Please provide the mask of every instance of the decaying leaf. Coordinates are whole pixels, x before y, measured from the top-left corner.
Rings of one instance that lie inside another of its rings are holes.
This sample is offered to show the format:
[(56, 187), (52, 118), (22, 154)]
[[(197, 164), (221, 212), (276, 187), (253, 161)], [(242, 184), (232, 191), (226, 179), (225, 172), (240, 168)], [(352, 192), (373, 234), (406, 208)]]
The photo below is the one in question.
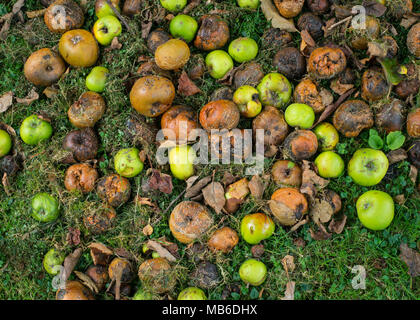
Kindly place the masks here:
[(330, 86), (331, 90), (332, 90), (339, 95), (345, 94), (348, 91), (353, 88), (354, 88), (354, 84), (343, 84), (338, 80), (340, 79), (336, 79), (332, 81), (331, 82)]
[(32, 88), (29, 94), (24, 98), (16, 98), (16, 102), (23, 104), (28, 105), (35, 101), (39, 99), (39, 95), (34, 88)]
[(420, 253), (408, 247), (406, 243), (401, 243), (400, 248), (400, 254), (399, 256), (401, 260), (405, 262), (409, 269), (408, 274), (412, 277), (416, 277), (420, 275)]
[(295, 282), (293, 281), (289, 281), (286, 285), (285, 296), (280, 300), (294, 300)]
[(312, 203), (310, 213), (311, 216), (313, 221), (317, 224), (321, 223), (325, 223), (331, 220), (331, 218), (334, 213), (333, 209), (330, 204), (330, 203), (325, 200), (321, 199), (315, 199)]
[(190, 1), (188, 5), (184, 8), (183, 13), (183, 14), (187, 14), (196, 7), (200, 4), (201, 0), (194, 0)]
[(399, 149), (393, 150), (388, 153), (387, 156), (389, 163), (389, 165), (405, 160), (408, 156), (407, 153), (404, 149), (400, 148)]
[(182, 71), (181, 75), (178, 81), (178, 92), (185, 96), (191, 96), (201, 92), (201, 91), (188, 76), (186, 72)]
[(87, 247), (90, 248), (90, 254), (95, 265), (107, 265), (109, 261), (111, 256), (113, 255), (113, 251), (111, 250), (103, 244), (101, 243), (92, 243)]
[(319, 94), (322, 100), (322, 104), (325, 106), (327, 106), (333, 103), (334, 102), (334, 98), (330, 91), (324, 88), (323, 87), (319, 93)]
[(73, 271), (79, 260), (81, 255), (82, 255), (83, 251), (81, 248), (77, 248), (77, 249), (68, 255), (64, 260), (63, 267), (64, 265), (63, 276), (64, 283), (68, 279)]
[[(320, 230), (316, 232), (311, 229), (313, 228), (309, 228), (309, 230), (310, 234), (313, 239), (318, 241), (319, 240), (326, 240), (330, 238), (331, 238), (332, 235), (329, 233), (325, 231), (320, 228)], [(321, 226), (322, 226), (322, 224), (318, 225)]]
[(72, 246), (76, 246), (80, 244), (80, 230), (76, 228), (69, 227), (69, 230), (66, 236), (66, 240), (69, 245)]
[(152, 27), (153, 23), (152, 21), (147, 21), (143, 22), (142, 21), (141, 28), (141, 37), (144, 39), (146, 39), (148, 36)]
[(203, 189), (202, 192), (204, 197), (205, 203), (215, 210), (216, 213), (219, 214), (225, 205), (226, 201), (224, 191), (224, 189), (220, 182), (212, 182)]
[(99, 290), (97, 286), (90, 277), (83, 273), (78, 271), (74, 271), (74, 272), (81, 282), (81, 283), (87, 287), (93, 292), (96, 294), (100, 293), (99, 292)]
[(0, 39), (2, 40), (6, 39), (8, 31), (9, 31), (12, 19), (15, 15), (17, 15), (22, 12), (21, 11), (21, 10), (25, 3), (25, 0), (20, 0), (16, 1), (12, 8), (12, 12), (8, 13), (1, 17), (0, 18), (0, 23), (4, 22), (3, 23), (3, 25), (0, 31)]
[(173, 187), (172, 182), (172, 178), (170, 175), (161, 173), (160, 171), (156, 169), (152, 169), (152, 173), (148, 181), (149, 187), (154, 190), (158, 190), (162, 192), (167, 194), (171, 194), (172, 192)]
[(114, 254), (119, 257), (122, 258), (129, 260), (136, 260), (136, 257), (129, 251), (125, 248), (118, 248), (114, 250)]
[(260, 176), (258, 175), (254, 175), (251, 179), (249, 183), (248, 182), (248, 187), (250, 191), (252, 196), (257, 199), (262, 199), (265, 188), (265, 186)]
[(400, 25), (405, 28), (408, 29), (420, 20), (420, 14), (418, 13), (409, 13), (405, 15), (401, 21)]
[(6, 172), (4, 172), (3, 175), (2, 180), (2, 184), (6, 194), (9, 196), (11, 195), (10, 188), (10, 183), (8, 179), (8, 176)]
[(46, 87), (43, 91), (43, 94), (48, 98), (52, 98), (56, 95), (58, 94), (59, 90), (51, 86), (50, 87)]
[(33, 11), (27, 11), (26, 14), (29, 19), (33, 19), (33, 18), (42, 16), (46, 13), (44, 12), (48, 9), (44, 8), (46, 9), (42, 9)]
[(195, 182), (198, 177), (193, 180), (189, 180), (194, 177), (192, 177), (187, 180), (187, 185), (186, 192), (184, 196), (185, 199), (190, 199), (195, 197), (201, 194), (203, 188), (209, 184), (211, 182), (212, 178), (211, 176), (208, 176), (201, 179), (195, 183)]
[(272, 1), (273, 0), (261, 0), (261, 9), (264, 15), (268, 21), (271, 21), (272, 27), (281, 29), (282, 30), (290, 32), (298, 32), (292, 20), (291, 21), (286, 19), (279, 14)]
[(157, 242), (153, 240), (149, 240), (147, 243), (147, 247), (155, 251), (159, 254), (159, 256), (168, 260), (168, 261), (175, 262), (176, 260), (176, 258), (165, 248), (160, 244)]
[(303, 225), (307, 224), (309, 222), (309, 218), (308, 217), (304, 219), (296, 223), (296, 224), (291, 227), (290, 231), (293, 232), (300, 228)]
[(323, 189), (328, 185), (329, 181), (318, 176), (311, 168), (311, 164), (308, 160), (303, 160), (302, 171), (302, 184), (300, 190), (300, 192), (308, 195), (310, 199), (314, 199), (318, 189)]
[(302, 39), (307, 45), (311, 47), (315, 47), (316, 45), (316, 44), (312, 37), (306, 29), (305, 29), (300, 32)]
[(233, 176), (231, 172), (227, 171), (225, 171), (222, 180), (222, 182), (225, 187), (235, 182), (238, 179), (234, 176)]
[(328, 226), (329, 231), (337, 234), (341, 234), (344, 229), (345, 225), (346, 225), (347, 217), (348, 216), (344, 215), (343, 216), (340, 220), (332, 219), (329, 225)]
[(367, 53), (372, 57), (373, 56), (383, 58), (385, 58), (387, 55), (389, 47), (386, 43), (382, 43), (377, 41), (370, 41), (372, 42), (368, 42), (368, 49)]
[(294, 257), (290, 255), (286, 255), (281, 261), (284, 269), (288, 275), (289, 272), (293, 272), (295, 269)]
[[(109, 45), (109, 51), (112, 50), (120, 50), (122, 48), (122, 44), (119, 41), (118, 37), (114, 37), (112, 41), (110, 47)], [(104, 49), (107, 50), (108, 48)]]
[(409, 177), (413, 184), (415, 184), (417, 180), (418, 170), (414, 165), (410, 165), (410, 168)]
[(217, 80), (218, 83), (228, 86), (231, 86), (234, 78), (235, 73), (239, 70), (239, 67), (234, 67), (228, 71), (222, 78)]
[(150, 236), (153, 232), (153, 227), (149, 224), (145, 226), (142, 231), (145, 236)]
[(362, 4), (366, 11), (366, 15), (378, 17), (380, 17), (384, 15), (387, 9), (388, 8), (384, 5), (375, 0), (365, 0)]
[(8, 108), (12, 105), (13, 101), (13, 93), (14, 92), (10, 91), (5, 93), (0, 97), (0, 113), (2, 113), (8, 110)]
[(263, 245), (261, 244), (257, 244), (259, 245), (254, 245), (251, 247), (251, 251), (252, 255), (256, 258), (259, 258), (264, 254), (265, 250)]

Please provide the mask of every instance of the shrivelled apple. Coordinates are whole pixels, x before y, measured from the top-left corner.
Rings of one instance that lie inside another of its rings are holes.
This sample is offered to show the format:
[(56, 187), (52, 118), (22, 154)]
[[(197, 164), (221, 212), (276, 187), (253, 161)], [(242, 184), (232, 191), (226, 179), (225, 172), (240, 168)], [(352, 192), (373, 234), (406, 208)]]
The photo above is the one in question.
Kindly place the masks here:
[(176, 12), (180, 11), (186, 6), (187, 2), (187, 0), (160, 0), (160, 2), (162, 6), (163, 7), (169, 11)]
[(253, 259), (249, 259), (244, 262), (240, 267), (239, 272), (240, 277), (244, 282), (248, 283), (253, 286), (258, 286), (262, 284), (265, 280), (267, 275), (267, 269), (265, 265), (265, 264), (260, 261)]
[(6, 155), (10, 152), (12, 145), (12, 141), (10, 135), (4, 130), (0, 129), (0, 158)]
[(183, 290), (182, 290), (178, 296), (178, 300), (207, 300), (206, 296), (203, 290), (199, 288), (195, 287), (189, 287)]
[(377, 190), (371, 190), (366, 192), (360, 196), (356, 203), (356, 207), (359, 219), (364, 226), (369, 229), (374, 230), (382, 230), (388, 227), (391, 223), (393, 219), (394, 215), (394, 203), (392, 197), (388, 194), (384, 192)]
[(241, 224), (241, 234), (245, 241), (250, 244), (257, 244), (261, 241), (270, 237), (273, 233), (275, 229), (275, 225), (272, 219), (263, 213), (256, 213), (247, 215), (242, 219)]
[(260, 2), (260, 0), (237, 0), (238, 5), (242, 8), (255, 9), (257, 8)]
[(55, 275), (56, 275), (60, 272), (59, 266), (64, 262), (65, 256), (63, 253), (53, 248), (52, 247), (45, 255), (43, 261), (43, 265), (48, 274)]
[(42, 119), (37, 115), (32, 115), (26, 118), (25, 118), (20, 127), (19, 133), (22, 139), (26, 144), (31, 145), (35, 145), (42, 141), (47, 139), (51, 137), (53, 131), (52, 127), (50, 123)]
[(98, 92), (103, 92), (105, 88), (106, 81), (109, 71), (106, 67), (96, 66), (98, 67), (94, 67), (86, 78), (86, 84), (87, 88), (91, 91)]
[(97, 20), (93, 27), (93, 32), (98, 42), (103, 45), (108, 45), (112, 43), (113, 38), (121, 34), (122, 26), (119, 20), (114, 16), (108, 15)]
[(329, 123), (325, 122), (323, 122), (315, 127), (314, 132), (316, 134), (321, 151), (328, 151), (333, 150), (338, 143), (339, 141), (339, 135), (337, 131), (333, 125)]
[(258, 46), (255, 40), (246, 37), (242, 37), (236, 39), (231, 42), (229, 46), (228, 51), (230, 55), (235, 61), (239, 63), (246, 62), (252, 60), (257, 56), (258, 52)]
[(336, 153), (332, 151), (325, 151), (318, 155), (314, 162), (318, 170), (320, 176), (326, 178), (337, 178), (344, 172), (345, 164), (342, 158)]
[(223, 78), (233, 67), (233, 61), (229, 54), (222, 50), (215, 50), (211, 52), (206, 56), (205, 62), (210, 74), (213, 78), (218, 79)]
[(192, 41), (194, 38), (198, 28), (198, 24), (196, 20), (192, 17), (184, 14), (180, 14), (171, 20), (169, 28), (170, 28), (170, 32), (173, 37), (182, 39), (188, 43)]
[(306, 104), (298, 103), (293, 103), (286, 108), (285, 115), (285, 119), (288, 124), (293, 127), (299, 127), (302, 129), (307, 129), (311, 128), (314, 122), (315, 118), (315, 114), (312, 108)]
[(114, 162), (114, 166), (117, 173), (124, 177), (130, 178), (134, 177), (140, 173), (143, 169), (143, 163), (140, 159), (139, 154), (139, 150), (136, 148), (125, 148), (127, 149), (122, 149), (115, 155)]
[(364, 148), (356, 151), (351, 159), (348, 164), (348, 173), (355, 183), (364, 186), (372, 186), (378, 184), (382, 180), (386, 173), (388, 169), (389, 164), (388, 160), (386, 156), (381, 150), (377, 150), (369, 148)]
[(257, 87), (260, 94), (260, 99), (263, 105), (268, 106), (273, 106), (279, 108), (286, 104), (290, 100), (292, 92), (292, 88), (290, 83), (286, 77), (281, 74), (277, 73), (269, 73), (263, 78)]
[(31, 202), (32, 210), (32, 217), (38, 221), (43, 222), (51, 222), (57, 219), (59, 214), (59, 204), (57, 199), (47, 193), (39, 193), (34, 196)]
[(245, 85), (238, 88), (235, 92), (233, 96), (233, 100), (239, 108), (241, 115), (248, 118), (252, 118), (258, 115), (261, 111), (262, 105), (259, 99), (259, 91), (249, 85)]
[(194, 168), (193, 163), (196, 157), (195, 151), (191, 146), (185, 145), (180, 145), (182, 146), (177, 146), (173, 148), (169, 151), (169, 158), (170, 168), (173, 176), (181, 180), (184, 180), (190, 177), (194, 174)]

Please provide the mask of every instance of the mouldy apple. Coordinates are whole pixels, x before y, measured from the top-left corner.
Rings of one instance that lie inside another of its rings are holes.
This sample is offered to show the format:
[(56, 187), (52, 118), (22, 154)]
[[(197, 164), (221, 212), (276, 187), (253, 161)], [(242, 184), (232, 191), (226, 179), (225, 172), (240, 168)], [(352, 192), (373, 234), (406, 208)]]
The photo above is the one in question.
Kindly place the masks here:
[(139, 154), (139, 150), (136, 148), (125, 148), (127, 149), (122, 149), (115, 155), (114, 160), (114, 166), (117, 173), (124, 177), (129, 178), (135, 177), (137, 175), (143, 170), (143, 163), (140, 159)]
[(98, 42), (103, 45), (108, 45), (112, 43), (113, 38), (119, 36), (122, 30), (122, 26), (119, 20), (115, 16), (109, 15), (97, 20), (93, 27), (93, 32)]
[(257, 56), (258, 52), (258, 45), (254, 39), (245, 37), (241, 37), (236, 39), (231, 42), (228, 48), (228, 51), (230, 55), (236, 62), (241, 63), (246, 62), (252, 60)]
[(343, 159), (336, 153), (332, 151), (325, 151), (318, 155), (314, 162), (318, 170), (319, 175), (324, 178), (336, 178), (340, 176), (344, 171), (345, 165)]
[(47, 193), (37, 193), (33, 198), (31, 202), (32, 210), (32, 217), (38, 221), (45, 222), (51, 222), (57, 219), (59, 214), (59, 203), (57, 199)]
[(262, 105), (259, 99), (259, 91), (249, 85), (245, 85), (238, 88), (235, 92), (233, 96), (233, 100), (238, 107), (242, 116), (249, 118), (252, 118), (258, 115), (261, 111)]
[(279, 108), (283, 106), (288, 103), (291, 97), (292, 92), (292, 88), (290, 83), (286, 77), (278, 73), (269, 73), (263, 78), (257, 87), (260, 94), (260, 99), (264, 106), (273, 106)]
[(48, 274), (54, 275), (58, 274), (60, 270), (59, 266), (64, 262), (65, 256), (63, 253), (53, 248), (52, 247), (45, 255), (43, 259), (43, 265)]
[(364, 186), (372, 186), (378, 184), (382, 180), (386, 173), (388, 169), (389, 164), (388, 160), (386, 156), (381, 150), (377, 150), (369, 148), (364, 148), (356, 151), (351, 159), (348, 164), (348, 173), (355, 183)]
[(183, 290), (182, 290), (178, 296), (178, 300), (207, 300), (207, 298), (203, 290), (199, 288), (195, 287), (189, 287)]
[(171, 20), (169, 28), (170, 32), (173, 37), (182, 39), (187, 43), (191, 42), (194, 38), (198, 28), (198, 24), (196, 20), (192, 17), (184, 14), (180, 14)]
[(215, 50), (206, 55), (205, 62), (210, 74), (213, 78), (218, 79), (223, 78), (233, 67), (233, 63), (232, 59), (229, 54), (222, 50)]
[(0, 129), (0, 158), (8, 154), (10, 151), (12, 147), (12, 140), (9, 134), (4, 130)]
[(32, 115), (26, 118), (25, 118), (20, 127), (19, 133), (21, 138), (26, 144), (31, 145), (35, 145), (42, 141), (47, 139), (51, 137), (53, 131), (52, 127), (50, 123), (42, 119), (37, 115)]
[(193, 163), (196, 157), (195, 151), (191, 146), (185, 145), (180, 145), (182, 146), (177, 146), (173, 148), (169, 151), (169, 162), (171, 171), (173, 176), (178, 179), (184, 180), (190, 177), (194, 174), (194, 167)]
[(391, 223), (393, 219), (394, 215), (394, 203), (392, 197), (388, 194), (384, 192), (377, 190), (370, 190), (361, 195), (357, 201), (356, 206), (358, 217), (362, 224), (367, 228), (373, 230), (382, 230), (388, 227)]
[(245, 282), (253, 286), (258, 286), (262, 284), (265, 280), (267, 276), (267, 269), (265, 265), (265, 264), (260, 261), (253, 259), (249, 259), (244, 262), (240, 267), (239, 272), (240, 278)]
[(106, 67), (96, 66), (98, 67), (94, 67), (86, 78), (86, 86), (90, 91), (97, 92), (99, 93), (104, 91), (107, 77), (109, 73), (109, 71)]
[(313, 109), (309, 106), (305, 104), (299, 103), (293, 103), (286, 108), (285, 115), (285, 119), (288, 124), (293, 127), (299, 127), (302, 129), (307, 129), (311, 128), (314, 122), (315, 118), (315, 114)]

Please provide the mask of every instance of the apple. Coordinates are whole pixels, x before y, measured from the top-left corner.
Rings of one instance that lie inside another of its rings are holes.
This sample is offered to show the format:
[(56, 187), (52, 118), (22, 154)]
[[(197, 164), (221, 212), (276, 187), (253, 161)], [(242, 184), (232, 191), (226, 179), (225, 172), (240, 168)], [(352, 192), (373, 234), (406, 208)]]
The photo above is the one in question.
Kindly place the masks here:
[(26, 144), (31, 145), (35, 145), (42, 141), (47, 139), (51, 137), (53, 130), (51, 124), (47, 121), (43, 120), (42, 118), (37, 115), (32, 115), (26, 118), (25, 118), (20, 127), (19, 133), (21, 138)]
[(381, 150), (377, 150), (369, 148), (364, 148), (356, 151), (353, 155), (348, 164), (348, 173), (355, 183), (364, 186), (372, 186), (378, 184), (382, 180), (386, 173), (388, 169), (389, 164), (388, 160), (386, 156)]
[(108, 45), (112, 43), (113, 38), (121, 34), (122, 26), (119, 20), (114, 16), (108, 15), (97, 20), (93, 27), (93, 32), (98, 42), (103, 45)]
[(243, 8), (252, 9), (256, 9), (258, 6), (260, 2), (260, 0), (237, 0), (239, 7)]
[(0, 129), (0, 158), (8, 154), (10, 151), (12, 147), (12, 140), (9, 134), (4, 130)]
[(189, 287), (183, 290), (182, 290), (178, 296), (178, 300), (207, 300), (206, 296), (203, 290), (199, 288), (195, 287)]
[(160, 0), (161, 5), (167, 10), (172, 12), (176, 12), (180, 11), (186, 6), (187, 2), (187, 0)]
[(171, 20), (169, 28), (170, 28), (170, 32), (173, 37), (182, 39), (187, 43), (191, 42), (194, 38), (198, 28), (198, 24), (196, 20), (190, 16), (181, 14)]
[(233, 67), (233, 61), (229, 54), (222, 50), (215, 50), (211, 52), (206, 56), (205, 62), (210, 74), (213, 78), (218, 79), (223, 78)]
[(48, 274), (55, 275), (57, 275), (60, 271), (60, 270), (59, 266), (63, 264), (65, 257), (65, 255), (57, 250), (53, 248), (52, 247), (45, 255), (43, 261), (43, 265)]
[(314, 132), (316, 135), (318, 139), (319, 144), (321, 151), (328, 151), (333, 150), (338, 143), (339, 141), (339, 135), (335, 127), (331, 124), (327, 122), (323, 122), (315, 127)]
[(315, 114), (312, 108), (306, 104), (298, 103), (293, 103), (286, 108), (285, 115), (285, 119), (288, 124), (293, 127), (299, 127), (302, 129), (307, 129), (311, 128), (314, 122), (315, 118)]
[(176, 179), (184, 180), (190, 177), (194, 174), (194, 168), (193, 163), (196, 157), (195, 151), (191, 146), (185, 145), (180, 145), (182, 146), (177, 146), (170, 149), (169, 154), (169, 158), (170, 168), (173, 175)]
[[(115, 14), (114, 12), (109, 5), (106, 0), (97, 0), (95, 4), (95, 13), (98, 18), (100, 18), (111, 15), (115, 16)], [(120, 11), (119, 4), (120, 0), (111, 0), (112, 5), (116, 8), (119, 13)]]
[(263, 213), (256, 213), (247, 215), (242, 219), (241, 224), (241, 234), (245, 241), (250, 244), (257, 244), (261, 241), (270, 237), (273, 233), (275, 229), (275, 225), (272, 219)]
[(362, 224), (367, 228), (373, 230), (382, 230), (388, 227), (391, 223), (393, 219), (394, 215), (394, 201), (390, 195), (384, 192), (377, 190), (370, 190), (361, 195), (356, 202), (356, 206), (358, 217)]
[(252, 118), (258, 115), (261, 111), (262, 105), (259, 99), (259, 91), (249, 85), (245, 85), (238, 88), (234, 93), (233, 97), (233, 101), (238, 107), (242, 116), (249, 118)]
[(114, 166), (117, 173), (124, 177), (129, 178), (135, 177), (137, 175), (143, 170), (144, 165), (139, 156), (139, 150), (135, 147), (131, 148), (122, 149), (115, 155), (114, 160)]
[(248, 259), (240, 266), (239, 271), (240, 278), (245, 282), (253, 286), (257, 286), (262, 284), (265, 280), (267, 275), (267, 269), (264, 263), (254, 259)]
[(263, 105), (268, 106), (273, 106), (279, 108), (288, 103), (291, 97), (292, 92), (292, 88), (290, 83), (286, 77), (279, 73), (270, 73), (263, 77), (257, 88), (260, 94), (260, 99)]
[(98, 67), (94, 67), (86, 78), (86, 87), (91, 91), (97, 92), (99, 93), (104, 91), (107, 77), (109, 71), (106, 67), (96, 66)]
[(32, 210), (32, 217), (38, 221), (43, 222), (50, 222), (54, 221), (58, 218), (59, 214), (59, 203), (57, 199), (47, 193), (37, 193), (33, 198), (31, 202)]
[(132, 300), (153, 300), (153, 296), (150, 292), (146, 291), (142, 288), (139, 288), (135, 295), (133, 296)]
[(230, 55), (236, 62), (241, 63), (246, 62), (252, 60), (257, 56), (258, 52), (258, 46), (255, 40), (251, 38), (246, 37), (242, 37), (236, 39), (231, 42), (228, 48), (228, 51)]
[(342, 158), (336, 153), (332, 151), (325, 151), (318, 155), (314, 162), (318, 170), (319, 175), (324, 178), (336, 178), (340, 176), (344, 172), (345, 164)]

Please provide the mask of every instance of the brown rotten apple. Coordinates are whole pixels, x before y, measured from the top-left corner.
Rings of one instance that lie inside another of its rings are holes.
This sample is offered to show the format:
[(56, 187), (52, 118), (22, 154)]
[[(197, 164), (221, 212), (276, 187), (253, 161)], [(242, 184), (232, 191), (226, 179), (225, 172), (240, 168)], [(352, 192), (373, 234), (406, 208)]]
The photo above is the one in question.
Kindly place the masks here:
[(92, 265), (86, 270), (85, 274), (90, 277), (95, 284), (98, 289), (99, 292), (103, 290), (109, 278), (107, 269), (105, 266), (101, 265)]
[(295, 163), (291, 161), (287, 160), (279, 160), (273, 165), (271, 173), (274, 181), (277, 185), (284, 187), (293, 187), (300, 188), (302, 181), (302, 171), (300, 167)]
[(321, 47), (314, 50), (311, 54), (309, 58), (308, 65), (308, 70), (315, 78), (320, 79), (328, 79), (332, 78), (336, 76), (343, 71), (346, 67), (347, 61), (344, 52), (339, 48), (325, 47)]
[(83, 163), (81, 164), (77, 164), (70, 166), (67, 170), (65, 175), (65, 179), (64, 183), (67, 190), (70, 191), (79, 190), (84, 193), (88, 193), (94, 189), (95, 182), (98, 177), (97, 170), (92, 167), (88, 164)]
[(230, 130), (237, 127), (240, 117), (240, 113), (238, 108), (234, 102), (227, 100), (216, 100), (218, 101), (213, 101), (205, 105), (201, 110), (199, 116), (199, 122), (203, 128), (209, 131), (213, 129), (225, 129)]
[(309, 105), (313, 109), (315, 113), (319, 113), (323, 111), (326, 107), (325, 103), (316, 84), (312, 80), (308, 79), (304, 79), (295, 87), (294, 94), (294, 98), (296, 103), (301, 103)]
[(297, 161), (306, 159), (310, 159), (317, 152), (318, 146), (318, 141), (316, 135), (312, 131), (308, 130), (296, 130), (287, 136), (284, 143), (286, 156), (287, 155), (293, 160)]
[(347, 137), (355, 137), (359, 135), (362, 130), (372, 127), (374, 123), (374, 119), (372, 111), (370, 107), (364, 101), (360, 100), (349, 100), (340, 105), (334, 114), (333, 119), (333, 123), (335, 128), (342, 134)]
[(161, 128), (172, 131), (167, 135), (164, 136), (168, 139), (176, 139), (177, 141), (184, 140), (190, 140), (194, 138), (191, 135), (192, 130), (199, 128), (197, 121), (197, 117), (194, 110), (187, 106), (178, 105), (172, 107), (163, 114), (161, 120)]
[(282, 16), (286, 18), (293, 18), (297, 16), (302, 10), (305, 1), (303, 0), (274, 0), (274, 3), (277, 8)]
[(238, 244), (239, 238), (236, 231), (226, 226), (215, 231), (212, 235), (208, 241), (208, 246), (213, 252), (220, 251), (224, 253), (228, 253)]
[(89, 91), (82, 94), (77, 101), (72, 104), (68, 111), (68, 116), (70, 121), (75, 127), (80, 128), (93, 127), (98, 120), (102, 117), (105, 111), (105, 102), (101, 95), (95, 92)]
[(195, 39), (194, 44), (198, 49), (208, 51), (212, 51), (224, 47), (229, 39), (229, 29), (228, 25), (220, 16), (216, 15), (205, 15), (200, 18), (201, 25), (198, 31)]
[(304, 56), (299, 52), (299, 50), (293, 47), (288, 47), (279, 50), (274, 57), (273, 61), (273, 65), (277, 68), (278, 71), (289, 79), (299, 79), (303, 76), (306, 71), (306, 60)]
[(413, 27), (412, 26), (407, 36), (407, 46), (409, 50), (416, 58), (420, 58), (420, 23), (416, 23)]
[(188, 61), (190, 57), (190, 50), (187, 44), (183, 40), (177, 39), (170, 39), (156, 48), (155, 55), (155, 62), (161, 69), (166, 70), (174, 70), (181, 69)]
[(397, 99), (396, 99), (389, 103), (385, 104), (381, 106), (377, 113), (376, 112), (375, 121), (376, 127), (388, 133), (394, 131), (402, 131), (403, 126), (405, 121), (405, 112), (406, 114), (405, 106), (403, 102)]
[(91, 234), (97, 235), (102, 234), (112, 229), (114, 222), (116, 218), (116, 213), (115, 209), (107, 205), (103, 205), (93, 210), (88, 212), (83, 218), (84, 224)]
[(408, 135), (414, 138), (419, 138), (420, 136), (420, 108), (417, 108), (409, 113), (407, 117), (407, 131)]
[(66, 62), (72, 66), (77, 67), (87, 67), (91, 66), (95, 64), (98, 58), (99, 54), (99, 48), (97, 43), (93, 35), (89, 32), (83, 29), (77, 29), (71, 30), (63, 34), (59, 42), (59, 52)]
[(94, 298), (93, 294), (90, 289), (89, 289), (82, 284), (78, 281), (67, 281), (64, 288), (60, 289), (56, 292), (56, 300), (94, 300)]
[(395, 92), (401, 99), (405, 99), (409, 97), (411, 95), (415, 96), (419, 91), (420, 87), (420, 66), (418, 66), (414, 63), (411, 63), (407, 65), (407, 71), (406, 78), (402, 81), (396, 86), (395, 87)]
[(78, 4), (71, 0), (55, 0), (46, 10), (44, 16), (44, 20), (49, 30), (55, 33), (63, 33), (70, 30), (74, 29), (78, 29), (82, 27), (84, 22), (84, 15), (83, 11)]
[(262, 68), (261, 65), (254, 61), (250, 62), (251, 63), (246, 64), (235, 72), (234, 79), (234, 86), (236, 89), (244, 85), (249, 85), (254, 87), (258, 85), (258, 84), (264, 76), (264, 73)]
[(95, 158), (98, 150), (98, 140), (95, 133), (92, 128), (86, 128), (84, 129), (71, 131), (69, 134), (67, 134), (63, 142), (63, 149), (71, 152), (74, 160), (80, 162), (93, 159)]
[(383, 98), (387, 95), (389, 88), (388, 83), (382, 70), (374, 69), (369, 69), (364, 72), (362, 79), (362, 98), (367, 101), (371, 102), (379, 100)]
[(304, 195), (294, 188), (280, 188), (273, 193), (269, 204), (271, 212), (278, 221), (283, 225), (287, 226), (291, 226), (297, 223), (308, 211), (308, 204), (306, 199)]
[(263, 45), (268, 48), (280, 48), (289, 45), (292, 41), (293, 40), (291, 35), (289, 32), (282, 30), (278, 28), (268, 28), (264, 33), (262, 39)]
[(97, 188), (97, 192), (100, 198), (108, 203), (111, 207), (117, 207), (123, 204), (128, 201), (131, 192), (131, 188), (130, 183), (128, 179), (117, 174), (111, 174), (106, 176), (99, 180)]
[(330, 1), (328, 0), (307, 0), (307, 4), (309, 8), (313, 13), (318, 14), (324, 14), (328, 12), (330, 8)]
[(157, 293), (164, 293), (172, 290), (176, 283), (176, 278), (172, 273), (172, 269), (169, 263), (166, 259), (162, 258), (153, 258), (145, 261), (140, 265), (138, 271), (138, 275), (144, 286), (149, 288)]
[(141, 114), (148, 117), (157, 117), (169, 109), (175, 96), (175, 88), (172, 82), (168, 79), (163, 77), (150, 75), (143, 77), (137, 80), (131, 90), (130, 95), (130, 101), (134, 109)]
[(169, 33), (160, 28), (159, 28), (149, 33), (147, 40), (147, 46), (151, 53), (155, 54), (157, 48), (168, 41), (173, 38)]
[(115, 284), (115, 294), (116, 300), (120, 300), (120, 293), (121, 285), (130, 283), (134, 278), (134, 273), (130, 261), (126, 259), (122, 258), (116, 257), (111, 262), (108, 268), (109, 277)]
[(324, 26), (322, 19), (312, 13), (304, 13), (299, 19), (297, 25), (300, 31), (307, 30), (308, 32), (314, 40), (321, 38), (324, 34), (323, 28)]

